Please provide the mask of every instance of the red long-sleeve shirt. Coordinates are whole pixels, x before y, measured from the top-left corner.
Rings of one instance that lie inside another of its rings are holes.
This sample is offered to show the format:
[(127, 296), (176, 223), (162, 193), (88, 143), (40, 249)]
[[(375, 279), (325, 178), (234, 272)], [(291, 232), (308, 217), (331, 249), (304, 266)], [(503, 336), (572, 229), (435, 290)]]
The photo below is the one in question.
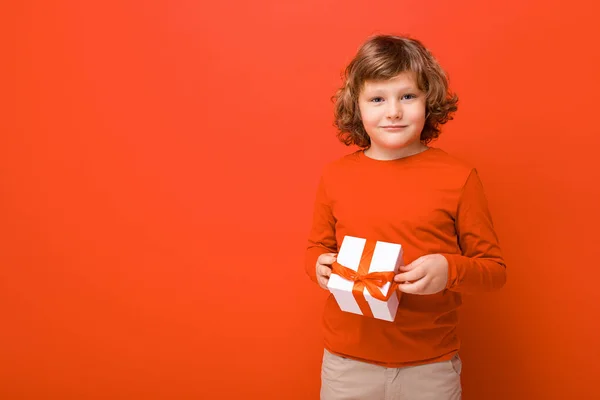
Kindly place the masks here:
[(404, 263), (408, 264), (423, 255), (437, 253), (445, 256), (449, 264), (449, 275), (446, 289), (434, 295), (414, 295), (402, 293), (395, 321), (389, 322), (341, 311), (332, 295), (328, 297), (324, 312), (324, 332), (325, 346), (331, 353), (390, 367), (400, 367), (450, 359), (459, 348), (460, 342), (456, 332), (458, 319), (457, 310), (461, 303), (461, 293), (489, 291), (503, 286), (506, 279), (505, 266), (480, 179), (475, 169), (450, 156), (441, 149), (430, 148), (421, 153), (396, 160), (377, 160), (369, 158), (362, 150), (343, 157), (327, 165), (324, 169), (317, 190), (312, 227), (310, 231), (306, 256), (306, 270), (311, 279), (316, 282), (316, 260), (321, 253), (337, 253), (345, 235), (402, 244), (404, 253)]

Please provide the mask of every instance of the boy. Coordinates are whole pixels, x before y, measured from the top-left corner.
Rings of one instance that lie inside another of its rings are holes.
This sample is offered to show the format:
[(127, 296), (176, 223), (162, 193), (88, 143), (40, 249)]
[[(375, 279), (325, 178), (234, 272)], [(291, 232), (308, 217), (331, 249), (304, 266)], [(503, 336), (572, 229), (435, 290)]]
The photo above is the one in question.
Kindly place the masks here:
[(324, 313), (324, 353), (321, 377), (321, 400), (359, 399), (452, 400), (461, 399), (459, 340), (456, 334), (457, 310), (461, 303), (461, 293), (486, 291), (502, 287), (506, 281), (505, 267), (477, 170), (427, 144), (440, 135), (440, 126), (450, 120), (457, 109), (457, 97), (449, 92), (445, 74), (431, 54), (419, 41), (403, 37), (380, 35), (367, 40), (346, 69), (344, 84), (336, 96), (335, 115), (339, 139), (347, 145), (356, 145), (361, 149), (329, 164), (324, 169), (317, 191), (313, 221), (306, 254), (306, 269), (311, 279), (325, 289), (342, 239), (347, 235), (401, 244), (403, 248), (405, 265), (394, 279), (398, 284), (400, 302), (394, 323), (341, 311), (332, 295), (328, 297)]

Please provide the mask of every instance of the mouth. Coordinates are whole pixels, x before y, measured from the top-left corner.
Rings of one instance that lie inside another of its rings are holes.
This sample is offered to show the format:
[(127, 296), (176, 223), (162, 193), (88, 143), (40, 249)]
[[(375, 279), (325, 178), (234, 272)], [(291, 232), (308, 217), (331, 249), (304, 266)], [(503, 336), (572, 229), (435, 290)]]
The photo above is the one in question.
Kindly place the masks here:
[(390, 125), (386, 126), (382, 126), (383, 129), (388, 130), (399, 130), (407, 128), (409, 126), (403, 125)]

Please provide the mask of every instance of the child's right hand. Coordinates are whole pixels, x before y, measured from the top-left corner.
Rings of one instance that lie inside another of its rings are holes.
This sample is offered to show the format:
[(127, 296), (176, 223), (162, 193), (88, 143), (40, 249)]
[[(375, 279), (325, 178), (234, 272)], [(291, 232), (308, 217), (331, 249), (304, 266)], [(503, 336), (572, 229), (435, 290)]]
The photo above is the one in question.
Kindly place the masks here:
[(324, 253), (319, 256), (316, 263), (316, 271), (317, 281), (320, 287), (326, 290), (328, 290), (327, 286), (331, 272), (331, 264), (336, 261), (337, 253)]

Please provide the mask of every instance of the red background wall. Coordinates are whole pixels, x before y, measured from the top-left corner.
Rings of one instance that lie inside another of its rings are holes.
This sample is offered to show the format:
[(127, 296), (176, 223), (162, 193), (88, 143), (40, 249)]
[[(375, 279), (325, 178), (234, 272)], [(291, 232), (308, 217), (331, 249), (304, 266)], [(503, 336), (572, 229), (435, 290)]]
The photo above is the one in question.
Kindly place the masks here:
[(339, 84), (339, 73), (365, 38), (374, 33), (407, 33), (425, 42), (445, 67), (462, 102), (455, 118), (435, 145), (479, 167), (509, 268), (508, 283), (501, 292), (466, 298), (462, 318), (465, 399), (600, 399), (597, 377), (599, 352), (599, 188), (597, 98), (600, 91), (597, 16), (599, 10), (593, 1), (402, 2), (237, 0), (210, 2), (178, 1), (78, 2), (13, 1), (2, 5), (4, 69), (0, 148), (0, 397), (4, 399), (317, 399), (322, 350), (320, 320), (325, 294), (306, 278), (302, 262), (318, 175), (324, 163), (352, 150), (336, 142), (330, 97)]

